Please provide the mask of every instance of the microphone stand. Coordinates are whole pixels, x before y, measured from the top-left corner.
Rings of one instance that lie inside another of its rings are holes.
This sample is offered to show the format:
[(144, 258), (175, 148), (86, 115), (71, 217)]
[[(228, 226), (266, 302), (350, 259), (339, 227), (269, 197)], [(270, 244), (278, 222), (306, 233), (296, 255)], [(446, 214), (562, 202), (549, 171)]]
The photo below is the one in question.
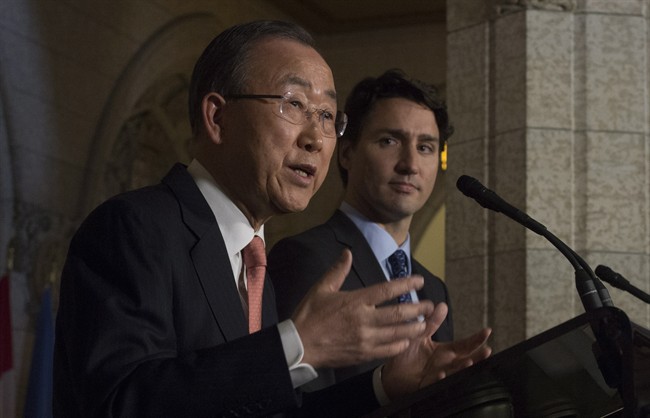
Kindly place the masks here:
[(587, 312), (603, 306), (613, 306), (609, 293), (589, 266), (578, 254), (552, 233), (542, 224), (504, 200), (493, 191), (485, 187), (476, 179), (466, 175), (461, 175), (457, 182), (457, 187), (463, 194), (474, 199), (482, 206), (493, 211), (500, 212), (532, 231), (544, 237), (559, 250), (572, 265), (575, 272), (575, 283), (583, 306)]
[[(582, 303), (587, 313), (604, 306), (613, 306), (609, 293), (605, 287), (590, 267), (578, 254), (552, 233), (543, 225), (504, 200), (494, 192), (484, 186), (477, 180), (462, 174), (457, 181), (457, 187), (463, 194), (474, 199), (482, 206), (493, 211), (500, 212), (514, 220), (530, 230), (544, 237), (559, 250), (572, 265), (575, 273), (575, 284)], [(620, 371), (622, 361), (616, 335), (609, 335), (608, 321), (604, 320), (598, 326), (592, 325), (592, 330), (596, 339), (592, 347), (592, 351), (607, 384), (613, 388), (619, 388), (621, 380)]]
[[(558, 249), (569, 261), (574, 268), (575, 284), (582, 303), (585, 310), (588, 312), (604, 306), (604, 302), (601, 298), (601, 296), (593, 279), (591, 270), (587, 264), (587, 269), (583, 268), (586, 262), (580, 257), (562, 241), (549, 231), (545, 229), (543, 234), (540, 234)], [(611, 306), (611, 298), (608, 298), (610, 303)]]

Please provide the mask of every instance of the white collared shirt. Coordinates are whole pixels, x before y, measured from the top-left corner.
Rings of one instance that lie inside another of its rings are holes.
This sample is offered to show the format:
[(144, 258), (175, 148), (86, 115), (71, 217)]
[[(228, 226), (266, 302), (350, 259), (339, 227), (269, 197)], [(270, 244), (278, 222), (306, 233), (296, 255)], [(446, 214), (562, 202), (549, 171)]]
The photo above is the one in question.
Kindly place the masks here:
[[(392, 276), (388, 259), (397, 249), (402, 249), (407, 255), (409, 262), (407, 263), (408, 275), (412, 275), (411, 266), (410, 233), (400, 247), (388, 232), (367, 218), (345, 201), (343, 201), (340, 208), (341, 211), (348, 216), (357, 227), (365, 238), (373, 252), (384, 273), (388, 281)], [(413, 302), (417, 303), (419, 300), (415, 290), (411, 290), (410, 294)]]

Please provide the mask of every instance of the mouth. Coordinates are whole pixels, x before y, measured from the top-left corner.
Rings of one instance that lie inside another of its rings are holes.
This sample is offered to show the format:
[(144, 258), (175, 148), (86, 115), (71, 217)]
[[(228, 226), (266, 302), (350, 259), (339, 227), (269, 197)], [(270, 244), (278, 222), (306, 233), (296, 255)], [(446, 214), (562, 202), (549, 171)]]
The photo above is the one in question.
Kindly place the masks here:
[(316, 167), (312, 165), (306, 164), (300, 164), (298, 165), (291, 165), (290, 167), (298, 176), (306, 178), (309, 178), (314, 176), (316, 172)]
[(392, 182), (390, 183), (392, 187), (396, 190), (401, 193), (411, 193), (418, 190), (417, 186), (409, 182), (402, 182), (396, 181), (398, 182)]

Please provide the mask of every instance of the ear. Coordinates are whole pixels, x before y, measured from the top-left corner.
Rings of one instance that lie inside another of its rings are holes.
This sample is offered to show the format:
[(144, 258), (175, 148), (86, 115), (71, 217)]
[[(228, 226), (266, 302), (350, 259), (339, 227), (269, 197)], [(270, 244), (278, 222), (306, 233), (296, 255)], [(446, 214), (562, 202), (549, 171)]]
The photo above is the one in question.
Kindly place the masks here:
[(204, 96), (201, 103), (201, 113), (204, 129), (207, 135), (213, 143), (218, 144), (222, 142), (222, 118), (225, 107), (225, 99), (217, 93), (211, 92)]
[(344, 169), (349, 170), (350, 166), (351, 153), (353, 152), (353, 146), (351, 141), (340, 138), (338, 146), (338, 159), (340, 164)]

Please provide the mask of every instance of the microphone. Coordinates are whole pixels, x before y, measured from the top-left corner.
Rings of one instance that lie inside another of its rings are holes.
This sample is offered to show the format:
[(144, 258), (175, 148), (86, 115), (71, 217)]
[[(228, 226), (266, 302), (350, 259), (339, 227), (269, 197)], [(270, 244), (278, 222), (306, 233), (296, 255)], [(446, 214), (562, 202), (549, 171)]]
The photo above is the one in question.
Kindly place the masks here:
[(613, 286), (629, 293), (641, 300), (647, 303), (650, 303), (650, 295), (633, 285), (624, 277), (607, 266), (603, 265), (598, 265), (595, 271), (598, 277)]
[(588, 311), (605, 306), (613, 306), (609, 293), (605, 287), (583, 259), (562, 241), (553, 234), (543, 225), (507, 202), (494, 192), (483, 185), (475, 178), (462, 174), (457, 181), (457, 187), (463, 194), (474, 199), (482, 206), (493, 211), (500, 212), (514, 220), (530, 230), (545, 238), (558, 249), (573, 266), (575, 273), (575, 281), (577, 290), (584, 308)]
[(536, 233), (542, 236), (547, 231), (546, 227), (528, 216), (528, 215), (508, 203), (494, 192), (484, 186), (475, 178), (465, 175), (461, 175), (457, 181), (457, 187), (463, 194), (476, 200), (483, 207), (494, 211), (502, 213)]

